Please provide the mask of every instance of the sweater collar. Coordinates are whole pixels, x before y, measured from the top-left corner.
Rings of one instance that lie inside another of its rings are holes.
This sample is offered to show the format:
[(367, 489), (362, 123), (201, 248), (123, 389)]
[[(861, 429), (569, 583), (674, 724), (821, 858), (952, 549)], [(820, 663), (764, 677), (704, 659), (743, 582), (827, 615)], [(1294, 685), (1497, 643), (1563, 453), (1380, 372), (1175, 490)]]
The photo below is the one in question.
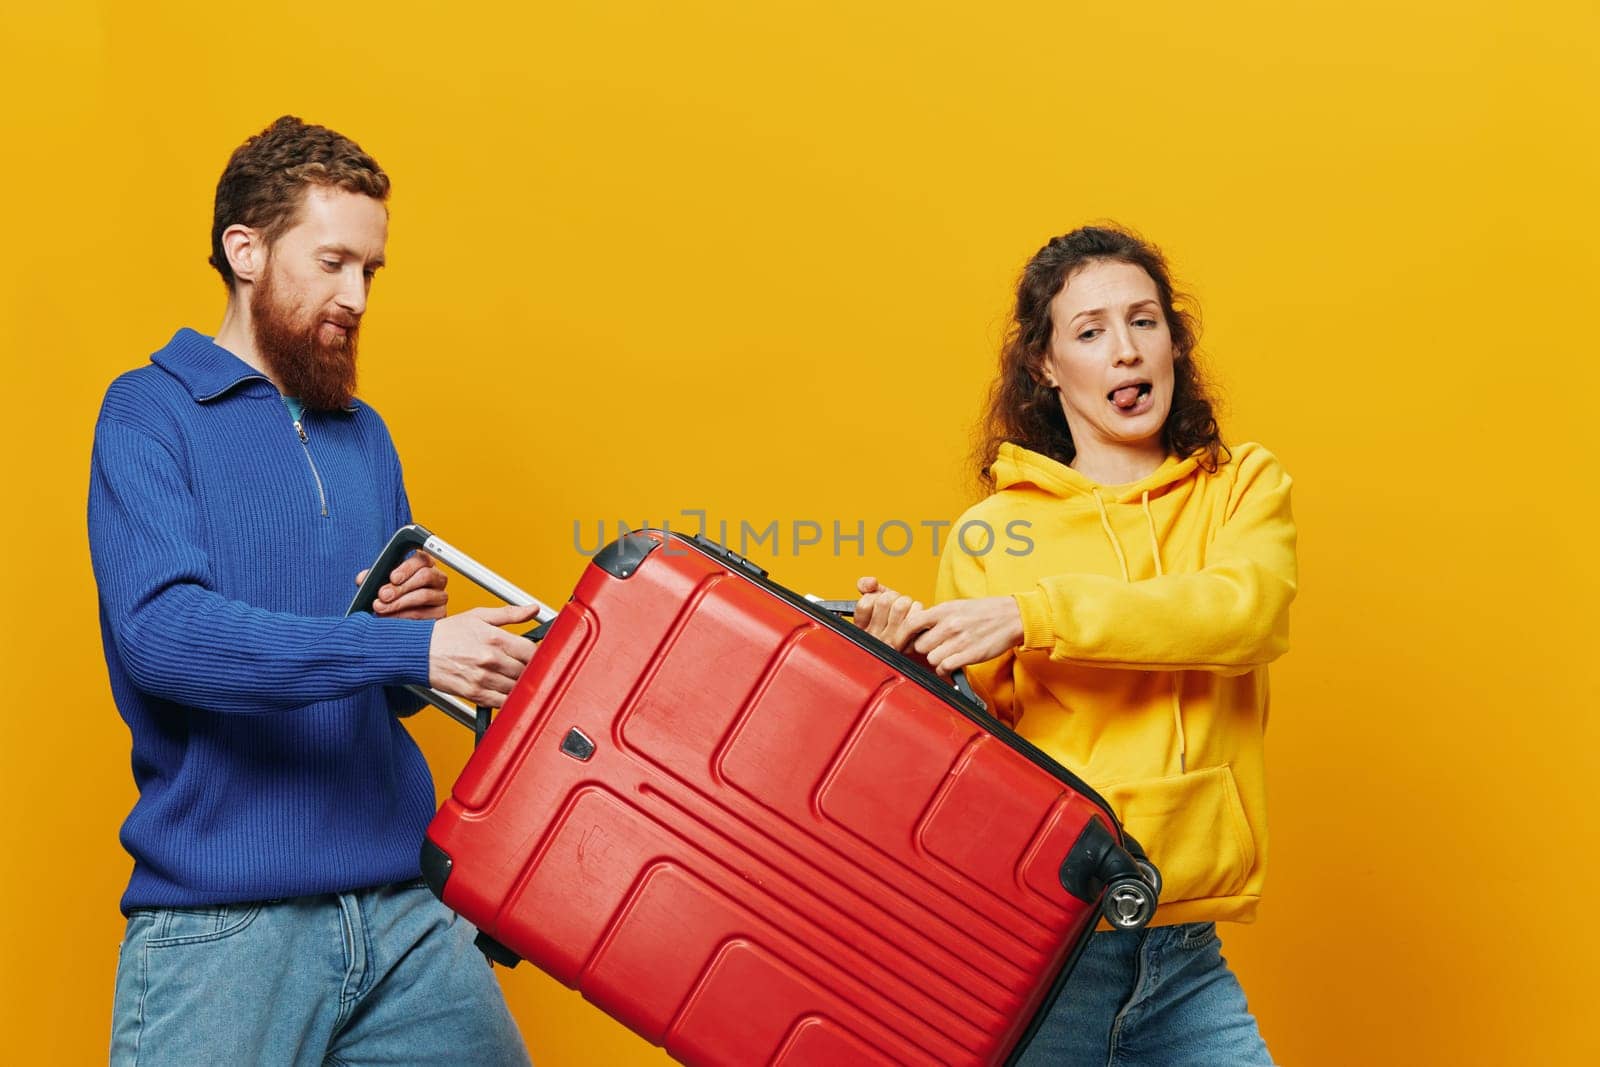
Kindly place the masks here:
[[(163, 348), (152, 354), (151, 361), (180, 381), (198, 404), (211, 401), (247, 383), (256, 382), (264, 383), (276, 394), (277, 390), (266, 376), (231, 352), (215, 343), (213, 339), (190, 328), (181, 328)], [(353, 399), (344, 410), (354, 412), (357, 402)]]

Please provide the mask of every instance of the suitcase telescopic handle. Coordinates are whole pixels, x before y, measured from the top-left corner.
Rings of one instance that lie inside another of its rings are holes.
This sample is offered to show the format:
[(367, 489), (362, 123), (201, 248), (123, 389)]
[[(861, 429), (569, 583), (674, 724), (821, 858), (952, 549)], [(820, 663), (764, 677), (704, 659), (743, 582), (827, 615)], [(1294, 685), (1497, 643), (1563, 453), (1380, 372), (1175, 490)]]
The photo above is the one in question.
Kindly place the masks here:
[[(517, 606), (538, 605), (538, 623), (545, 624), (554, 619), (557, 612), (418, 524), (409, 524), (398, 529), (377, 557), (347, 610), (347, 614), (372, 611), (381, 587), (387, 583), (393, 570), (412, 552), (421, 549), (503, 601)], [(470, 704), (430, 687), (409, 685), (407, 690), (464, 725), (477, 729), (482, 724), (476, 709)]]
[[(807, 597), (817, 609), (842, 617), (849, 617), (854, 615), (857, 604), (857, 600), (828, 600), (812, 597)], [(968, 680), (964, 669), (958, 669), (951, 675), (951, 681), (958, 692), (969, 701), (982, 710), (987, 711), (986, 703), (975, 693)]]

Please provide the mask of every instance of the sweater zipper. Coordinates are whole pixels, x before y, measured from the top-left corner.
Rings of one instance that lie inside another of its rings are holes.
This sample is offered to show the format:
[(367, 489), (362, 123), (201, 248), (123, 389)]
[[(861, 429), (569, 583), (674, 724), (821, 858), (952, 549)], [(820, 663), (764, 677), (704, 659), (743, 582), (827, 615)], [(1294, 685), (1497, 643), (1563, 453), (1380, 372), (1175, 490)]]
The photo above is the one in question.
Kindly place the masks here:
[(293, 423), (317, 486), (322, 516), (327, 517), (329, 513), (323, 484), (308, 447), (308, 436), (301, 422), (297, 418)]

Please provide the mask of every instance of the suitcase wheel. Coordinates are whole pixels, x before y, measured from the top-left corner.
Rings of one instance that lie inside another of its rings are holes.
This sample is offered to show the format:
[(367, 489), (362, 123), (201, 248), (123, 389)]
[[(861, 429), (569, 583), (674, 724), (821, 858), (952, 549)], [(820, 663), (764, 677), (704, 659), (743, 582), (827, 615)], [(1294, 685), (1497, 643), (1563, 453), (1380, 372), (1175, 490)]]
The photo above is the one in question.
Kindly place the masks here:
[(1135, 862), (1144, 880), (1151, 889), (1155, 896), (1159, 899), (1163, 883), (1159, 871), (1148, 860), (1141, 858), (1136, 858)]
[(1153, 916), (1156, 908), (1156, 895), (1142, 877), (1125, 877), (1114, 880), (1106, 889), (1103, 913), (1108, 922), (1117, 929), (1131, 930), (1143, 928)]
[(492, 964), (497, 963), (508, 968), (513, 968), (521, 962), (521, 958), (505, 946), (484, 933), (480, 932), (475, 939), (475, 945)]

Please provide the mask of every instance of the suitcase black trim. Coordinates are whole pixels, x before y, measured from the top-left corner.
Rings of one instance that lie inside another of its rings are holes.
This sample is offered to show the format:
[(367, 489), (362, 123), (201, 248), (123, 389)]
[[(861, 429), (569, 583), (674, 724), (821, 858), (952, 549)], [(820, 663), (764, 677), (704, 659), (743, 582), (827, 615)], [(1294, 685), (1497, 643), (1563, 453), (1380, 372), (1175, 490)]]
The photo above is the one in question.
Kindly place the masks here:
[(453, 862), (450, 856), (430, 839), (425, 837), (421, 849), (420, 859), (422, 878), (436, 898), (443, 900), (444, 888), (453, 868)]
[(515, 968), (522, 962), (522, 958), (517, 954), (499, 941), (480, 931), (474, 939), (474, 944), (491, 964), (498, 964), (509, 969)]
[(646, 557), (659, 546), (660, 542), (648, 536), (640, 536), (646, 532), (642, 530), (621, 537), (603, 548), (593, 557), (593, 563), (618, 579), (626, 579), (634, 573)]

